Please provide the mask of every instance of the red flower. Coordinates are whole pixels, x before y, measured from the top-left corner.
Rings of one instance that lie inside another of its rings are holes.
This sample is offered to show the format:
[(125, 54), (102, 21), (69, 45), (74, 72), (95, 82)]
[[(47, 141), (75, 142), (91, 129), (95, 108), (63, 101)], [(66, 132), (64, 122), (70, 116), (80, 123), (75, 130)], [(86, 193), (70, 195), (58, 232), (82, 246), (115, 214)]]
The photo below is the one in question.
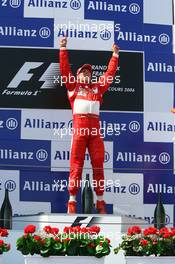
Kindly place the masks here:
[(103, 242), (101, 242), (98, 244), (102, 247), (103, 246)]
[(94, 242), (93, 244), (92, 242), (88, 244), (88, 247), (93, 248), (95, 247)]
[(60, 238), (59, 237), (55, 237), (54, 240), (56, 241), (60, 241)]
[(73, 232), (73, 227), (65, 227), (63, 231), (63, 232), (68, 234), (69, 233), (73, 233), (74, 231)]
[(52, 229), (51, 226), (46, 226), (42, 229), (47, 233), (51, 233)]
[(106, 238), (106, 240), (108, 243), (109, 245), (111, 241), (109, 240), (111, 239)]
[(69, 233), (69, 227), (64, 227), (63, 233), (64, 232), (65, 233)]
[(39, 236), (35, 235), (34, 238), (34, 240), (38, 241), (42, 238)]
[(175, 227), (171, 228), (171, 235), (174, 236), (175, 236), (175, 228), (173, 228)]
[(71, 239), (70, 238), (66, 238), (62, 241), (65, 242), (69, 242)]
[(2, 240), (0, 240), (0, 246), (3, 246), (4, 245), (4, 241)]
[(153, 235), (153, 234), (157, 234), (158, 232), (157, 228), (153, 227), (148, 227), (150, 228), (145, 229), (143, 233), (144, 233), (144, 236)]
[(135, 234), (140, 234), (141, 232), (141, 228), (138, 226), (134, 226), (130, 228), (129, 227), (127, 234), (131, 236)]
[(24, 233), (27, 234), (31, 233), (31, 234), (35, 232), (36, 228), (37, 227), (33, 225), (29, 225), (24, 228)]
[(41, 239), (41, 244), (44, 245), (45, 245), (46, 241), (44, 238), (42, 241)]
[(81, 229), (81, 233), (88, 233), (89, 232), (89, 228), (85, 227), (84, 227), (82, 228)]
[(169, 232), (169, 229), (166, 227), (164, 227), (159, 230), (159, 234), (162, 235)]
[(140, 242), (142, 246), (147, 246), (148, 245), (148, 241), (144, 239), (141, 239)]
[(153, 245), (156, 245), (158, 243), (157, 240), (153, 240)]
[(55, 235), (58, 234), (59, 230), (58, 228), (52, 228), (51, 230), (51, 234)]
[(81, 229), (80, 226), (76, 226), (72, 228), (73, 233), (80, 233)]
[(171, 237), (171, 233), (169, 232), (163, 234), (163, 238), (167, 238)]
[(93, 226), (89, 228), (89, 232), (92, 233), (98, 234), (100, 231), (100, 227), (96, 226)]
[(4, 228), (0, 228), (0, 236), (3, 237), (7, 237), (9, 233), (8, 234), (8, 230)]

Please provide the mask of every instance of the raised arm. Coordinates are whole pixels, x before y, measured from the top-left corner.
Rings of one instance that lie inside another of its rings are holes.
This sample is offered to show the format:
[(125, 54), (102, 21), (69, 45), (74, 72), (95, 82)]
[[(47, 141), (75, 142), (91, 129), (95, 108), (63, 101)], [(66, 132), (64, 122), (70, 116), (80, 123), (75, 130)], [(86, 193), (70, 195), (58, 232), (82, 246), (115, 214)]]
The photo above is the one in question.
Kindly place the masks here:
[(59, 54), (60, 64), (60, 70), (62, 78), (62, 83), (64, 83), (65, 84), (67, 89), (70, 91), (74, 90), (76, 83), (76, 81), (74, 75), (72, 73), (69, 61), (68, 52), (66, 48), (67, 44), (67, 38), (65, 37), (60, 40), (60, 50)]
[(112, 48), (113, 52), (112, 56), (109, 62), (107, 71), (99, 78), (100, 87), (101, 91), (102, 94), (106, 92), (108, 89), (110, 85), (114, 80), (115, 74), (118, 67), (119, 50), (119, 47), (115, 44), (113, 44)]

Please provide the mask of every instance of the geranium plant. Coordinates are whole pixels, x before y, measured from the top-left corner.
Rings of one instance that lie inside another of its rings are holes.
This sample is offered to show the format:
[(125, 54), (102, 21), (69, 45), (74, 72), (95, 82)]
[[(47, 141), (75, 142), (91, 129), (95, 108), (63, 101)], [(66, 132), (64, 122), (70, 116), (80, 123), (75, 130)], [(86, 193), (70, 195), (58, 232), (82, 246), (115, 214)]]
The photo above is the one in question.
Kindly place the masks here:
[(44, 257), (55, 256), (94, 256), (98, 258), (102, 257), (110, 253), (110, 240), (99, 234), (100, 228), (96, 226), (79, 228), (79, 226), (73, 227), (65, 227), (63, 231), (64, 232), (60, 232), (58, 228), (53, 227), (49, 226), (45, 226), (42, 230), (37, 232), (35, 225), (29, 225), (24, 228), (24, 235), (17, 239), (17, 248), (23, 255), (34, 254), (40, 255)]
[(122, 237), (122, 241), (120, 245), (113, 251), (117, 254), (120, 250), (124, 250), (125, 257), (126, 256), (152, 256), (150, 255), (159, 256), (175, 256), (175, 227), (170, 228), (164, 227), (159, 230), (153, 227), (150, 227), (142, 230), (139, 226), (134, 226), (129, 228), (127, 234)]
[(3, 242), (5, 241), (1, 239), (1, 237), (7, 237), (9, 233), (8, 234), (8, 230), (4, 228), (0, 228), (0, 255), (1, 255), (5, 252), (8, 252), (10, 249), (10, 244)]

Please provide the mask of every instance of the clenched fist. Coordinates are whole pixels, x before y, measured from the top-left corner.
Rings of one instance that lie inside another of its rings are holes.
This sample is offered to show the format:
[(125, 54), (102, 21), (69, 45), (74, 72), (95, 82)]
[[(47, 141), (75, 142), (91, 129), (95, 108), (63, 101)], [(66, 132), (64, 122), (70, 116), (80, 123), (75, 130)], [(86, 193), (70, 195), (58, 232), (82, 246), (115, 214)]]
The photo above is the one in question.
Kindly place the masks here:
[(114, 43), (112, 47), (112, 51), (117, 54), (119, 53), (119, 46), (118, 48), (117, 44)]
[(63, 37), (62, 39), (61, 37), (60, 43), (60, 47), (66, 47), (67, 45), (67, 37)]

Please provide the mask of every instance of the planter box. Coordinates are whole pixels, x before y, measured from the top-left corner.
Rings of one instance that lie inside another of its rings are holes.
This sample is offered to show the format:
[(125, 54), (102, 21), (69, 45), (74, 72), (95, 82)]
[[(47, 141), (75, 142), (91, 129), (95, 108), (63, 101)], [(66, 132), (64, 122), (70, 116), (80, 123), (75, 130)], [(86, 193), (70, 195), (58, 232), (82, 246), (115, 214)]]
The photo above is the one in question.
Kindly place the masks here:
[(126, 263), (129, 264), (175, 264), (175, 256), (163, 256), (159, 257), (151, 256), (144, 257), (146, 256), (138, 257), (132, 256), (130, 257), (125, 257), (126, 259)]
[[(24, 256), (25, 262), (25, 264), (104, 264), (104, 257), (103, 257), (99, 259), (95, 257), (91, 256), (57, 256), (43, 257), (35, 255), (33, 256)], [(168, 264), (167, 262), (166, 264)]]

